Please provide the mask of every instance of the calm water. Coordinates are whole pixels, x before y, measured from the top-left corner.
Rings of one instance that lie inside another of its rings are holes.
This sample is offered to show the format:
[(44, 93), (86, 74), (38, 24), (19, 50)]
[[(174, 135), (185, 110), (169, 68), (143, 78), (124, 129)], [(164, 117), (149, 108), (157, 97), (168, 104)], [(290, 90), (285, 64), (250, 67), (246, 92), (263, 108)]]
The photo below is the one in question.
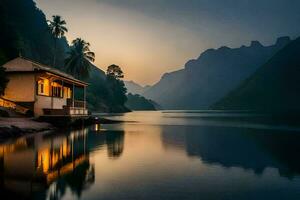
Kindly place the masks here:
[(245, 199), (300, 199), (300, 130), (294, 127), (289, 127), (278, 124), (272, 126), (261, 123), (251, 123), (244, 120), (239, 122), (246, 114), (210, 112), (173, 112), (135, 112), (123, 115), (108, 116), (112, 119), (120, 119), (128, 121), (124, 124), (112, 125), (97, 125), (77, 131), (69, 131), (26, 137), (0, 145), (0, 187), (1, 199), (21, 198), (28, 199), (83, 199), (90, 200), (103, 199), (107, 200), (138, 199), (154, 200), (159, 199)]

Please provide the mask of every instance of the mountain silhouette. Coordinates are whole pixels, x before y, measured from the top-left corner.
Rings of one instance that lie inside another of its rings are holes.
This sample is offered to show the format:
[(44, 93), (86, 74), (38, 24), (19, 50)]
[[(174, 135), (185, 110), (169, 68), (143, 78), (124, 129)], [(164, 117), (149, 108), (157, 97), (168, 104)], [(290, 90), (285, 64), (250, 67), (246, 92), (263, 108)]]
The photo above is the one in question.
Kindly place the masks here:
[(124, 81), (125, 87), (127, 88), (127, 92), (129, 93), (142, 95), (144, 93), (152, 86), (146, 85), (147, 86), (142, 86), (137, 83), (133, 81)]
[(259, 41), (252, 41), (250, 46), (242, 46), (239, 48), (222, 47), (218, 49), (209, 49), (202, 53), (199, 58), (188, 61), (183, 69), (173, 72), (164, 74), (160, 81), (142, 94), (144, 96), (157, 102), (165, 109), (206, 109), (226, 95), (230, 91), (237, 87), (239, 84), (250, 76), (261, 66), (266, 62), (276, 53), (290, 42), (290, 37), (282, 37), (277, 39), (277, 41), (274, 45), (268, 46), (263, 46)]
[(249, 78), (238, 87), (227, 95), (227, 96), (215, 104), (212, 108), (219, 109), (240, 109), (255, 110), (288, 112), (292, 111), (297, 113), (300, 109), (300, 84), (300, 37), (290, 43), (276, 54), (265, 64), (261, 67)]

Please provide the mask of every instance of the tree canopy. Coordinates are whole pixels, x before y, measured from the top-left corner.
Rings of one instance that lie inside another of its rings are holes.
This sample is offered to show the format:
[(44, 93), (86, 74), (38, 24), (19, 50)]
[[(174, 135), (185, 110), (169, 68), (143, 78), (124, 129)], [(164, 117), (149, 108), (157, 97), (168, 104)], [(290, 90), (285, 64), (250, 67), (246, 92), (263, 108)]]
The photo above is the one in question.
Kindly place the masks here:
[(95, 53), (91, 51), (90, 50), (90, 43), (87, 42), (80, 38), (78, 38), (72, 41), (72, 45), (68, 54), (67, 58), (65, 60), (65, 65), (66, 71), (74, 76), (74, 77), (82, 79), (90, 77), (89, 76), (89, 74), (91, 66), (91, 62), (95, 62)]
[(119, 80), (120, 79), (124, 78), (124, 74), (122, 70), (118, 65), (113, 64), (109, 66), (108, 66), (106, 74), (108, 77), (112, 77)]
[(65, 32), (68, 32), (68, 29), (66, 28), (66, 24), (65, 20), (62, 19), (61, 16), (57, 15), (53, 15), (52, 17), (52, 21), (48, 20), (47, 22), (48, 22), (49, 29), (52, 34), (54, 38), (54, 51), (53, 66), (57, 65), (56, 64), (56, 57), (57, 39), (58, 39), (64, 36)]
[(3, 95), (4, 93), (4, 91), (8, 82), (8, 80), (5, 75), (5, 70), (4, 68), (0, 66), (0, 95)]
[(65, 32), (68, 32), (68, 29), (66, 27), (66, 21), (61, 18), (61, 16), (57, 15), (53, 15), (52, 17), (52, 21), (48, 20), (48, 22), (47, 20), (49, 28), (52, 34), (55, 38), (60, 38), (64, 36)]
[(113, 65), (108, 66), (106, 74), (107, 76), (107, 83), (112, 90), (111, 90), (113, 94), (113, 101), (117, 104), (119, 104), (124, 105), (127, 100), (127, 95), (126, 97), (127, 90), (124, 83), (121, 79), (124, 78), (124, 74), (121, 68), (117, 65), (113, 64)]

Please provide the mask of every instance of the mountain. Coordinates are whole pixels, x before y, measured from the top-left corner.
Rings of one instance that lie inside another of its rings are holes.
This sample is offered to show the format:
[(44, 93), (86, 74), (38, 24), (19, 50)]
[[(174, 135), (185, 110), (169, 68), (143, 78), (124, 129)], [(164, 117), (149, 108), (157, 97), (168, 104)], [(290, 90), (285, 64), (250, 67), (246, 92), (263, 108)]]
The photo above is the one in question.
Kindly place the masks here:
[(150, 100), (145, 98), (142, 96), (137, 94), (133, 94), (129, 93), (127, 96), (127, 101), (125, 105), (130, 109), (133, 110), (156, 110), (156, 108), (157, 104), (154, 102)]
[[(53, 64), (53, 56), (55, 51), (54, 40), (53, 36), (50, 33), (45, 15), (36, 5), (32, 0), (0, 0), (0, 26), (2, 27), (0, 33), (0, 65), (16, 57), (20, 54), (24, 57), (31, 59), (50, 66)], [(118, 93), (107, 82), (105, 73), (96, 66), (92, 65), (90, 73), (90, 77), (88, 79), (84, 80), (90, 84), (87, 90), (87, 100), (89, 109), (93, 111), (116, 112), (124, 112), (129, 110), (122, 104), (116, 101)], [(64, 60), (69, 49), (70, 48), (67, 42), (66, 38), (62, 37), (57, 43), (56, 53), (57, 57), (56, 61), (57, 65), (55, 67), (60, 70), (64, 71)]]
[(136, 94), (144, 95), (142, 94), (145, 93), (151, 86), (148, 85), (143, 87), (144, 86), (142, 86), (138, 84), (133, 81), (124, 81), (125, 87), (127, 88), (127, 92), (129, 93)]
[(300, 67), (300, 36), (274, 55), (268, 62), (261, 67), (249, 78), (245, 81), (237, 88), (231, 92), (225, 97), (214, 105), (212, 108), (217, 109), (240, 109), (253, 110), (276, 111), (290, 111), (299, 112), (300, 110)]
[(188, 61), (185, 65), (183, 69), (170, 73), (164, 74), (159, 82), (147, 90), (143, 95), (147, 98), (152, 99), (161, 105), (165, 109), (205, 109), (226, 95), (230, 91), (256, 71), (258, 68), (268, 60), (277, 52), (290, 42), (290, 37), (282, 37), (277, 39), (276, 44), (269, 46), (264, 46), (257, 41), (252, 41), (250, 46), (242, 46), (239, 48), (234, 48), (222, 47), (218, 49), (208, 49), (196, 59)]

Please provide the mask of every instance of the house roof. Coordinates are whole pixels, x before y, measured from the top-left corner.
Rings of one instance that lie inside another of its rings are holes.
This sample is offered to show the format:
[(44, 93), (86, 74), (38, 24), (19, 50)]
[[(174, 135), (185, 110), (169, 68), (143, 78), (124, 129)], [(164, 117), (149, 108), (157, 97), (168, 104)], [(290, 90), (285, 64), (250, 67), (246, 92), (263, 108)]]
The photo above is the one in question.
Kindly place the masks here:
[(23, 57), (18, 57), (10, 61), (3, 65), (4, 68), (6, 68), (6, 72), (31, 72), (42, 71), (47, 72), (66, 79), (72, 82), (74, 82), (78, 84), (87, 86), (89, 84), (87, 83), (77, 79), (70, 75), (66, 73), (54, 68), (37, 62)]

